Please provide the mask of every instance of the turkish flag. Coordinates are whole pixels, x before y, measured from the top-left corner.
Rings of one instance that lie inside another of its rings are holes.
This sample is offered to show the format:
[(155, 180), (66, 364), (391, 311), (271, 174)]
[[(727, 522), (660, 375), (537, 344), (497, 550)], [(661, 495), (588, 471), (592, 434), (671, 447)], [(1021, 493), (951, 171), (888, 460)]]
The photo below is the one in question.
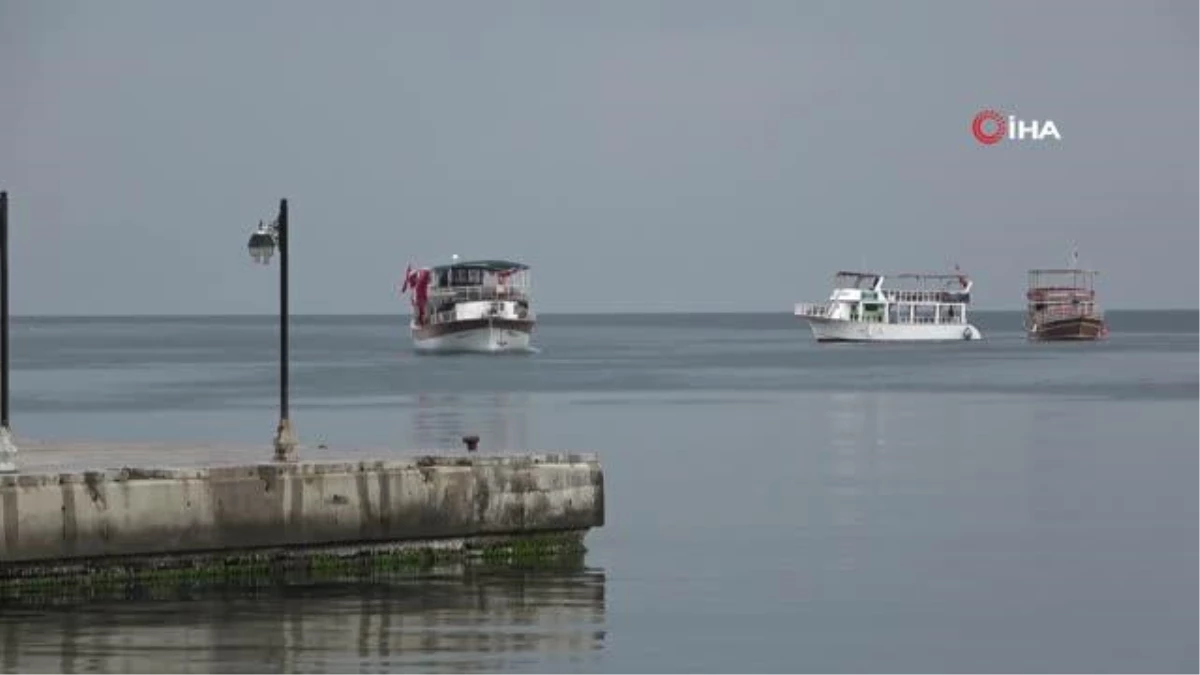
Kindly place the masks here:
[(403, 293), (407, 291), (414, 281), (411, 264), (408, 264), (404, 273), (404, 280), (400, 292)]

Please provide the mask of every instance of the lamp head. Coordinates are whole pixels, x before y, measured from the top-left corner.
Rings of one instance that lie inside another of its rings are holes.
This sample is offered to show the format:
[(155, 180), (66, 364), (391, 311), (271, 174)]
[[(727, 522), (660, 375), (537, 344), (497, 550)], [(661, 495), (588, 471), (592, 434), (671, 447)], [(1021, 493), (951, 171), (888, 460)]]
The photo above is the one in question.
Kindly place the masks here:
[(263, 264), (268, 264), (271, 257), (273, 255), (276, 243), (274, 234), (260, 221), (258, 229), (250, 237), (248, 244), (248, 250), (253, 261)]

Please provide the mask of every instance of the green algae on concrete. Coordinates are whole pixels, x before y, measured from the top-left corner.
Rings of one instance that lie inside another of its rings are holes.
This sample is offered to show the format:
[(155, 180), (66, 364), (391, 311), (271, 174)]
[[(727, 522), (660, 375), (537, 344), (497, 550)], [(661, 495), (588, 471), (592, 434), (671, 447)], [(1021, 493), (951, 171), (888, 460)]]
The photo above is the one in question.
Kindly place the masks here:
[(189, 587), (231, 588), (263, 587), (296, 582), (333, 581), (358, 581), (385, 576), (421, 576), (441, 567), (535, 569), (581, 564), (585, 550), (582, 533), (568, 532), (452, 541), (406, 543), (387, 546), (335, 547), (204, 555), (91, 560), (43, 565), (0, 565), (0, 601), (48, 597), (108, 597), (125, 594), (132, 588), (147, 589)]

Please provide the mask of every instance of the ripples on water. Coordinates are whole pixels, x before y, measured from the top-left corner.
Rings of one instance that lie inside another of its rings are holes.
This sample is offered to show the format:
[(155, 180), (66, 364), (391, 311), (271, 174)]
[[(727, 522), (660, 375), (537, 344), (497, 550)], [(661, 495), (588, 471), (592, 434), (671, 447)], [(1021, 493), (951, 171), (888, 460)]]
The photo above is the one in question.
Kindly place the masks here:
[(528, 669), (532, 661), (567, 670), (593, 662), (604, 641), (604, 573), (597, 570), (491, 570), (482, 573), (456, 570), (413, 576), (228, 588), (131, 589), (124, 598), (34, 603), (6, 607), (0, 629), (0, 666), (7, 672), (394, 672), (401, 669), (422, 672), (490, 672)]
[[(426, 583), (339, 585), (189, 598), (106, 601), (61, 608), (0, 608), (1, 666), (8, 670), (357, 670), (651, 671), (1124, 672), (1197, 670), (1197, 478), (1198, 322), (1196, 312), (1112, 313), (1112, 338), (1099, 344), (1028, 344), (1016, 313), (978, 314), (985, 342), (940, 345), (815, 345), (803, 325), (786, 315), (544, 317), (535, 340), (542, 353), (527, 356), (428, 358), (411, 353), (402, 317), (298, 317), (293, 324), (293, 421), (304, 444), (458, 451), (463, 433), (479, 433), (482, 451), (598, 451), (605, 466), (607, 525), (588, 536), (587, 571)], [(258, 443), (268, 458), (277, 394), (274, 317), (169, 319), (39, 319), (14, 322), (14, 426), (19, 439)]]

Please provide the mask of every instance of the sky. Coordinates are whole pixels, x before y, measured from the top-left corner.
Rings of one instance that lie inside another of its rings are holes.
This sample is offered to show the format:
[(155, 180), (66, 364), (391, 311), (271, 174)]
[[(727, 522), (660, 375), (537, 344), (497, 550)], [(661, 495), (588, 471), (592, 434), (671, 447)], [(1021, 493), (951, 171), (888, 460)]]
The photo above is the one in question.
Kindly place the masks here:
[[(1200, 250), (1198, 3), (1132, 0), (982, 1), (627, 0), (581, 1), (208, 0), (204, 2), (0, 0), (0, 189), (10, 192), (11, 308), (16, 315), (273, 314), (277, 308), (277, 268), (252, 264), (245, 245), (253, 225), (290, 200), (291, 310), (297, 314), (408, 313), (397, 289), (404, 267), (446, 263), (450, 256), (517, 259), (531, 264), (536, 306), (542, 312), (791, 311), (794, 302), (826, 299), (839, 269), (946, 272), (958, 264), (974, 278), (978, 309), (1020, 309), (1029, 268), (1063, 266), (1076, 246), (1081, 264), (1101, 271), (1096, 283), (1105, 307), (1196, 307)], [(981, 144), (971, 135), (971, 119), (988, 107), (1023, 120), (1052, 120), (1062, 139)]]

